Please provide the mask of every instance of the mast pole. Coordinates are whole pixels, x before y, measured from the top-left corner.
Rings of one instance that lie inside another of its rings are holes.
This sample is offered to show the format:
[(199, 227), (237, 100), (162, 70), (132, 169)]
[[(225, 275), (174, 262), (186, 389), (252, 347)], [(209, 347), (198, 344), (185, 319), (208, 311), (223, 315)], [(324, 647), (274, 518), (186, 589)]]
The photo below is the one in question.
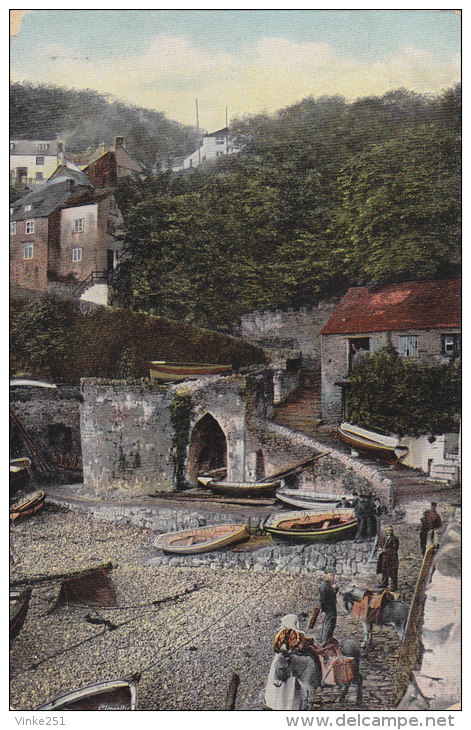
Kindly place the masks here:
[(198, 166), (202, 165), (201, 164), (201, 148), (200, 133), (199, 122), (198, 105), (198, 101), (196, 98), (196, 120), (197, 124), (198, 146)]

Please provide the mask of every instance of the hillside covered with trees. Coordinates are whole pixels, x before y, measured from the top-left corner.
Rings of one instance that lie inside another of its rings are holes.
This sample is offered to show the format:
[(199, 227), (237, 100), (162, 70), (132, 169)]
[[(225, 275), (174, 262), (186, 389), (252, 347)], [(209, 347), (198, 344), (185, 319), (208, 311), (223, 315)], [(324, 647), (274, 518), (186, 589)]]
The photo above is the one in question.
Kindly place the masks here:
[(300, 307), (343, 294), (351, 284), (441, 278), (458, 274), (460, 263), (461, 140), (460, 136), (461, 114), (460, 87), (455, 87), (438, 96), (421, 95), (402, 89), (377, 97), (369, 97), (349, 103), (340, 97), (307, 98), (270, 116), (263, 114), (232, 122), (232, 131), (245, 152), (219, 160), (210, 166), (182, 174), (165, 173), (142, 180), (125, 180), (116, 194), (124, 218), (123, 238), (126, 254), (113, 283), (116, 304), (207, 327), (231, 331), (241, 313), (262, 308)]
[(90, 146), (95, 147), (102, 141), (110, 145), (116, 136), (124, 136), (129, 153), (147, 165), (152, 166), (157, 158), (164, 160), (192, 151), (196, 145), (197, 139), (196, 130), (167, 119), (163, 113), (112, 100), (107, 96), (92, 90), (72, 90), (50, 85), (23, 83), (13, 83), (10, 87), (10, 139), (51, 139), (59, 135), (65, 143), (67, 152), (82, 152)]

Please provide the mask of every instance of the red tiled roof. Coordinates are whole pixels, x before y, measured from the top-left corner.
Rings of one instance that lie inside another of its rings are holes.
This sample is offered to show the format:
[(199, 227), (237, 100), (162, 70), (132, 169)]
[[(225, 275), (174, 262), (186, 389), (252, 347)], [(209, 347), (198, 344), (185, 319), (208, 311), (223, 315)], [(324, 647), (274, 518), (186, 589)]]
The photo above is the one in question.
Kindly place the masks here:
[(319, 334), (345, 334), (452, 327), (459, 327), (461, 323), (461, 278), (430, 281), (414, 281), (397, 284), (364, 286), (349, 289)]
[(76, 197), (72, 199), (62, 206), (64, 208), (68, 208), (79, 207), (85, 205), (93, 204), (99, 202), (104, 199), (108, 197), (112, 194), (112, 190), (104, 190), (100, 191), (96, 190), (86, 191), (81, 193)]

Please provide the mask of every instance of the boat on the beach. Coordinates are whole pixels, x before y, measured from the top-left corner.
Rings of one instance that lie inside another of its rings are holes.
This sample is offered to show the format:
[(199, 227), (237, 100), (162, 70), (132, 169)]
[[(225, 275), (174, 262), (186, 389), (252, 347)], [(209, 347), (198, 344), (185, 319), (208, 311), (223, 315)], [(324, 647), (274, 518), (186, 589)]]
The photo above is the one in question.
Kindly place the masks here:
[(31, 588), (17, 589), (10, 588), (9, 609), (9, 636), (10, 640), (14, 639), (19, 633), (24, 624), (28, 610), (32, 590)]
[(200, 363), (182, 362), (155, 361), (149, 362), (150, 372), (150, 379), (153, 384), (155, 380), (162, 381), (178, 381), (188, 379), (196, 379), (210, 376), (219, 375), (229, 372), (232, 368), (231, 364)]
[(211, 525), (200, 528), (196, 528), (170, 532), (158, 535), (154, 542), (155, 546), (162, 549), (166, 552), (181, 554), (191, 554), (207, 552), (214, 550), (239, 542), (248, 538), (249, 534), (245, 523), (231, 524)]
[(250, 482), (224, 481), (217, 481), (213, 479), (206, 483), (206, 487), (217, 494), (242, 497), (273, 496), (280, 485), (280, 481)]
[(198, 481), (205, 486), (211, 481), (216, 480), (224, 480), (227, 474), (227, 467), (222, 467), (206, 471), (202, 473), (197, 476)]
[(339, 439), (352, 448), (369, 456), (386, 461), (396, 461), (404, 456), (408, 450), (407, 447), (401, 445), (399, 436), (392, 434), (382, 433), (365, 429), (357, 425), (346, 422), (342, 422), (337, 431)]
[(283, 487), (276, 492), (277, 499), (287, 504), (304, 509), (318, 510), (335, 509), (341, 501), (341, 496), (339, 495), (317, 492), (310, 490), (294, 489)]
[(45, 491), (39, 490), (25, 496), (21, 499), (13, 503), (10, 507), (10, 522), (15, 525), (27, 519), (39, 511), (43, 506), (46, 495)]
[(313, 511), (297, 511), (272, 515), (263, 523), (263, 528), (273, 535), (287, 539), (309, 541), (335, 541), (350, 538), (356, 534), (357, 520), (354, 511), (350, 509), (337, 509), (323, 512)]
[(126, 680), (122, 679), (114, 679), (93, 684), (60, 696), (34, 709), (39, 710), (50, 710), (95, 711), (137, 710), (137, 679)]
[(21, 457), (23, 458), (10, 459), (9, 480), (10, 493), (13, 494), (28, 482), (32, 475), (31, 468), (31, 460), (27, 457)]

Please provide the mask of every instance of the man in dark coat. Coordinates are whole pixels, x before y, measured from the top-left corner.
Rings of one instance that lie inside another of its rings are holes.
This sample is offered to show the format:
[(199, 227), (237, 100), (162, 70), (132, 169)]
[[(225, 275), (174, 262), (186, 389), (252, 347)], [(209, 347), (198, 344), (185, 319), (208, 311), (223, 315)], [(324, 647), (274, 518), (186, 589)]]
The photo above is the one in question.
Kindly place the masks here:
[(319, 599), (321, 610), (325, 613), (322, 629), (321, 643), (325, 645), (327, 641), (333, 637), (337, 618), (337, 599), (338, 587), (334, 580), (334, 573), (328, 572), (325, 577), (319, 588)]
[(386, 535), (382, 542), (382, 551), (378, 558), (377, 569), (377, 573), (382, 574), (382, 578), (381, 587), (387, 590), (389, 581), (391, 579), (391, 590), (396, 592), (398, 581), (398, 554), (399, 540), (394, 534), (392, 526), (386, 527)]
[(431, 508), (425, 511), (421, 519), (420, 542), (422, 554), (423, 556), (426, 549), (428, 532), (432, 531), (432, 535), (434, 536), (436, 530), (442, 526), (442, 521), (440, 516), (436, 510), (437, 505), (436, 501), (431, 503)]
[(377, 533), (377, 513), (373, 498), (371, 493), (369, 493), (366, 498), (364, 505), (366, 528), (366, 536), (371, 539), (375, 537)]
[(357, 542), (365, 538), (366, 534), (367, 525), (366, 521), (365, 498), (364, 494), (360, 496), (354, 507), (355, 514), (357, 521), (357, 530), (355, 540)]

